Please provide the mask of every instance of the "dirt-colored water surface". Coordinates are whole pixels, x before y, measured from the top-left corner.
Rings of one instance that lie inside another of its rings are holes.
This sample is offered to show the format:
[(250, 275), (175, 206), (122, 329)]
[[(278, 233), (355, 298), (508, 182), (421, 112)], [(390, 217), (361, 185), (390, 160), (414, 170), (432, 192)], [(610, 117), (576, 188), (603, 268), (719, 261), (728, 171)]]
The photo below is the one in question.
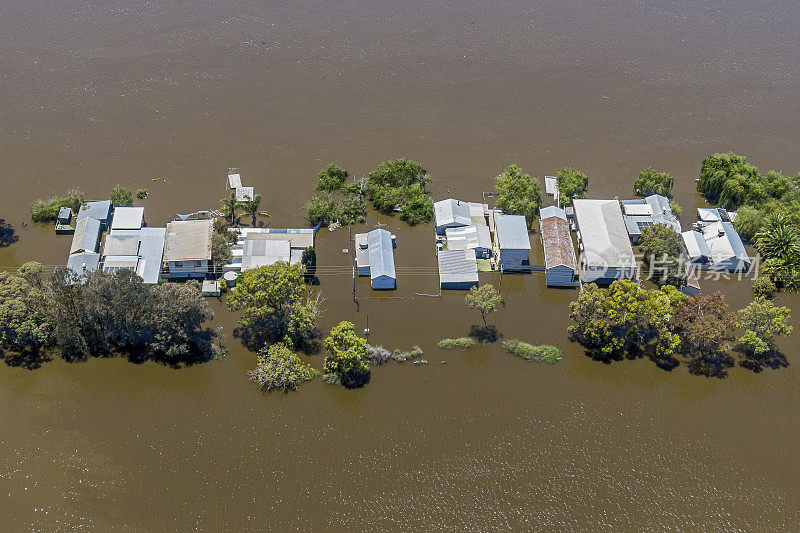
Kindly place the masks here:
[[(702, 201), (693, 188), (700, 161), (715, 150), (743, 153), (764, 170), (800, 171), (800, 4), (793, 1), (518, 2), (210, 1), (2, 1), (0, 7), (0, 217), (17, 227), (19, 242), (0, 250), (0, 269), (36, 259), (50, 266), (65, 262), (70, 238), (25, 223), (30, 202), (75, 187), (103, 199), (114, 184), (150, 189), (145, 211), (150, 225), (163, 224), (177, 213), (218, 207), (227, 167), (240, 167), (245, 182), (261, 193), (273, 227), (299, 226), (319, 169), (334, 160), (359, 177), (383, 160), (401, 155), (421, 162), (433, 176), (435, 195), (477, 200), (500, 170), (513, 161), (539, 177), (571, 164), (590, 175), (592, 196), (629, 196), (637, 171), (650, 166), (673, 173), (685, 227)], [(370, 385), (351, 392), (316, 381), (291, 394), (264, 394), (245, 378), (256, 357), (230, 336), (237, 318), (212, 301), (231, 354), (226, 359), (179, 370), (117, 358), (70, 364), (55, 359), (36, 371), (0, 365), (0, 530), (109, 530), (455, 530), (798, 531), (799, 518), (800, 352), (795, 339), (780, 344), (791, 365), (757, 374), (737, 367), (719, 381), (660, 369), (647, 359), (606, 364), (593, 361), (567, 340), (568, 304), (577, 292), (544, 289), (542, 275), (503, 276), (505, 307), (492, 318), (504, 336), (561, 346), (566, 358), (555, 367), (524, 362), (491, 347), (461, 353), (437, 351), (437, 339), (463, 335), (479, 320), (456, 291), (440, 299), (413, 295), (438, 292), (431, 225), (411, 230), (395, 219), (383, 219), (398, 236), (398, 298), (352, 304), (350, 275), (323, 267), (350, 264), (346, 229), (318, 234), (321, 289), (326, 297), (323, 329), (345, 318), (364, 328), (368, 314), (372, 342), (392, 348), (421, 344), (431, 365), (392, 364), (374, 369)], [(736, 308), (750, 299), (749, 283), (704, 283), (704, 290), (722, 289)], [(778, 301), (800, 312), (800, 297), (783, 295)], [(371, 296), (367, 281), (359, 280), (359, 296)]]

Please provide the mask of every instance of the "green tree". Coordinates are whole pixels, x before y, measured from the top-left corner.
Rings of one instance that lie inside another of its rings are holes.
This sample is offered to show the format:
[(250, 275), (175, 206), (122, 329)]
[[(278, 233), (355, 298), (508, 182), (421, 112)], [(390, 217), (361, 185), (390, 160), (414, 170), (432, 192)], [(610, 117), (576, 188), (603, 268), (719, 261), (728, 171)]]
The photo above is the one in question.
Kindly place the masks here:
[(400, 213), (400, 219), (412, 226), (432, 220), (433, 214), (433, 198), (421, 189), (417, 188), (412, 188), (408, 194), (407, 200), (403, 203)]
[(755, 245), (764, 256), (766, 258), (777, 258), (790, 261), (794, 263), (800, 254), (800, 236), (796, 227), (790, 225), (785, 215), (779, 213), (775, 213), (767, 217), (764, 221), (761, 229), (755, 236)]
[(344, 185), (348, 176), (348, 172), (335, 164), (330, 164), (320, 172), (318, 182), (315, 189), (320, 192), (326, 192), (331, 193), (340, 190)]
[(762, 211), (754, 207), (748, 206), (741, 206), (736, 212), (737, 215), (733, 223), (734, 228), (746, 242), (752, 241), (760, 230), (763, 222), (764, 215)]
[(571, 205), (573, 199), (582, 197), (585, 193), (588, 187), (588, 178), (585, 174), (570, 167), (567, 167), (557, 172), (556, 175), (558, 185), (560, 202), (565, 205)]
[(485, 326), (487, 326), (487, 316), (495, 312), (502, 301), (501, 297), (498, 291), (494, 288), (492, 284), (485, 284), (478, 287), (472, 287), (465, 297), (466, 302), (469, 308), (476, 310), (480, 313)]
[(303, 267), (304, 275), (307, 281), (312, 279), (314, 277), (316, 270), (316, 265), (317, 261), (315, 249), (314, 247), (308, 247), (303, 250), (301, 258), (301, 264)]
[(241, 202), (236, 199), (236, 193), (232, 192), (229, 198), (224, 198), (219, 201), (222, 205), (222, 212), (225, 217), (229, 221), (230, 225), (235, 223), (236, 215), (237, 210), (241, 207)]
[(225, 234), (214, 232), (212, 233), (211, 250), (211, 260), (216, 271), (220, 271), (224, 265), (232, 263), (232, 254), (230, 242)]
[(341, 384), (348, 388), (356, 388), (364, 385), (370, 380), (370, 371), (366, 362), (368, 354), (368, 344), (366, 339), (358, 337), (355, 333), (355, 326), (352, 322), (343, 321), (331, 329), (330, 335), (324, 340), (324, 346), (330, 355), (325, 358), (323, 371), (327, 374), (332, 374), (336, 376)]
[(298, 356), (294, 353), (284, 344), (279, 343), (263, 347), (258, 353), (256, 369), (249, 371), (250, 380), (258, 383), (260, 387), (269, 390), (276, 388), (286, 391), (291, 390), (297, 390), (299, 384), (312, 380), (320, 373), (310, 366), (303, 363)]
[(259, 215), (259, 208), (262, 198), (261, 194), (255, 194), (253, 198), (241, 202), (241, 207), (245, 215), (252, 216), (252, 226), (255, 227), (256, 225), (257, 216)]
[(48, 200), (39, 199), (35, 203), (31, 205), (30, 211), (31, 221), (35, 223), (43, 223), (56, 221), (58, 217), (59, 211), (62, 207), (68, 207), (72, 210), (73, 214), (77, 214), (81, 206), (85, 201), (84, 194), (77, 190), (72, 190), (68, 192), (66, 197), (55, 196)]
[(495, 187), (498, 193), (497, 202), (497, 207), (505, 213), (525, 216), (528, 226), (530, 227), (541, 205), (541, 192), (539, 182), (532, 179), (530, 174), (523, 174), (520, 168), (513, 164), (495, 179)]
[(110, 194), (110, 198), (114, 207), (126, 207), (133, 206), (133, 195), (131, 191), (124, 188), (118, 184), (111, 190)]
[(722, 154), (717, 153), (706, 158), (701, 166), (698, 188), (712, 203), (716, 203), (727, 209), (734, 210), (744, 204), (761, 201), (765, 198), (752, 187), (762, 181), (755, 166), (749, 165), (746, 158), (732, 153)]
[(204, 335), (200, 334), (203, 324), (213, 319), (214, 315), (204, 298), (197, 282), (188, 283), (169, 283), (150, 286), (145, 312), (146, 318), (146, 334), (142, 336), (148, 344), (149, 348), (172, 358), (189, 355), (196, 351), (207, 354), (213, 349)]
[(45, 345), (48, 339), (49, 329), (46, 313), (46, 305), (43, 298), (42, 287), (42, 264), (35, 262), (28, 262), (21, 266), (15, 273), (0, 271), (0, 349), (19, 351), (27, 349), (37, 349)]
[(338, 212), (336, 204), (328, 193), (320, 193), (310, 198), (305, 205), (306, 215), (306, 220), (310, 225), (315, 226), (320, 223), (326, 226), (338, 220)]
[(319, 313), (319, 299), (309, 298), (305, 287), (302, 266), (279, 262), (274, 264), (247, 270), (238, 279), (236, 285), (227, 298), (227, 305), (231, 311), (244, 310), (239, 324), (252, 333), (262, 335), (269, 341), (284, 341), (295, 347), (314, 337), (316, 329), (316, 319)]
[(645, 261), (650, 268), (652, 280), (659, 285), (673, 285), (677, 287), (683, 286), (686, 276), (686, 272), (681, 257), (683, 249), (682, 237), (672, 228), (663, 224), (656, 224), (643, 229), (639, 242), (639, 246)]
[(787, 336), (791, 334), (793, 328), (788, 323), (790, 316), (790, 309), (786, 307), (778, 307), (771, 301), (763, 297), (757, 297), (746, 307), (738, 311), (738, 327), (744, 331), (744, 335), (738, 340), (746, 354), (758, 356), (775, 349), (775, 336)]
[(426, 189), (431, 180), (424, 168), (417, 163), (402, 158), (381, 163), (375, 171), (369, 174), (366, 189), (367, 194), (372, 203), (374, 208), (385, 214), (392, 214), (398, 205), (401, 213), (401, 219), (412, 225), (431, 220), (433, 215), (432, 202)]
[(733, 365), (733, 359), (728, 352), (737, 320), (720, 292), (709, 294), (700, 294), (687, 300), (675, 310), (674, 318), (675, 328), (681, 340), (682, 354), (689, 358), (688, 367), (691, 373), (717, 377), (725, 377), (727, 368)]
[(634, 193), (640, 196), (649, 196), (655, 194), (670, 197), (674, 182), (674, 178), (668, 173), (661, 173), (652, 168), (648, 168), (640, 172), (639, 176), (634, 184)]
[(366, 206), (363, 197), (358, 193), (351, 192), (344, 195), (337, 203), (334, 209), (341, 224), (347, 225), (351, 225), (365, 222), (366, 216)]

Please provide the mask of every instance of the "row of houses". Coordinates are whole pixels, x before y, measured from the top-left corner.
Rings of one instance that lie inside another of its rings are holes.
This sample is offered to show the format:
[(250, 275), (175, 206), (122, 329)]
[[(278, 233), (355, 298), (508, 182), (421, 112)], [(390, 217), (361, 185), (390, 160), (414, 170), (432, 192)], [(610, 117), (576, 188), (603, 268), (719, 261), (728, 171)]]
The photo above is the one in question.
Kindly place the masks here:
[(157, 284), (161, 278), (205, 278), (212, 272), (211, 259), (212, 220), (181, 220), (170, 222), (164, 227), (147, 227), (143, 207), (112, 207), (111, 201), (93, 201), (82, 206), (76, 218), (75, 230), (66, 267), (79, 276), (99, 270), (111, 272), (123, 269), (131, 270), (141, 277), (146, 284)]

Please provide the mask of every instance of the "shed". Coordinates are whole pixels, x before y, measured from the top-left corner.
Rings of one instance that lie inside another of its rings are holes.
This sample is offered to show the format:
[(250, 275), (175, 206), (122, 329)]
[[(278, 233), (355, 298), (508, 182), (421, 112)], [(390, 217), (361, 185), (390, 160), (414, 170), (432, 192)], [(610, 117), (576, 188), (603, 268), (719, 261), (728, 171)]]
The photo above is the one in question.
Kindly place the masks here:
[(246, 201), (251, 201), (254, 197), (254, 187), (241, 186), (236, 189), (236, 200), (241, 202)]
[(376, 229), (369, 232), (368, 237), (368, 244), (370, 263), (370, 269), (371, 285), (373, 289), (396, 289), (396, 276), (391, 235), (389, 231), (382, 229)]
[(230, 189), (237, 189), (242, 187), (241, 177), (239, 173), (229, 173), (227, 177), (228, 181), (228, 185)]
[(545, 184), (545, 188), (546, 194), (550, 196), (554, 196), (558, 189), (558, 184), (556, 176), (545, 176), (544, 178)]
[(454, 199), (448, 199), (434, 203), (434, 221), (436, 228), (436, 233), (440, 235), (444, 233), (445, 228), (468, 226), (472, 224), (472, 218), (469, 203)]
[(93, 217), (84, 217), (77, 222), (70, 250), (70, 254), (81, 252), (97, 252), (99, 242), (101, 233), (101, 222)]
[(636, 275), (637, 265), (623, 218), (620, 203), (616, 200), (573, 199), (575, 223), (577, 227), (581, 253), (580, 264), (582, 270), (581, 277), (583, 281), (607, 284), (619, 279), (634, 279)]
[(118, 207), (114, 209), (111, 225), (112, 230), (118, 229), (121, 230), (137, 230), (142, 228), (144, 224), (144, 207)]
[(101, 222), (101, 226), (107, 226), (111, 217), (112, 203), (110, 200), (104, 200), (102, 201), (91, 201), (83, 204), (79, 210), (76, 220), (79, 221), (84, 218), (89, 217), (96, 219)]
[(516, 215), (499, 214), (494, 217), (495, 223), (495, 234), (497, 247), (499, 251), (499, 264), (502, 269), (522, 269), (529, 264), (528, 259), (528, 253), (531, 248), (527, 223), (524, 216)]
[(438, 261), (440, 284), (440, 289), (456, 289), (465, 290), (478, 285), (478, 279), (477, 260), (475, 254), (468, 250), (441, 250), (438, 254)]
[(540, 211), (540, 231), (542, 239), (545, 264), (546, 285), (551, 286), (576, 286), (577, 263), (570, 230), (565, 211), (555, 207), (548, 207)]
[(67, 207), (61, 207), (58, 214), (57, 221), (58, 224), (68, 224), (71, 220), (72, 216), (72, 212), (71, 208)]

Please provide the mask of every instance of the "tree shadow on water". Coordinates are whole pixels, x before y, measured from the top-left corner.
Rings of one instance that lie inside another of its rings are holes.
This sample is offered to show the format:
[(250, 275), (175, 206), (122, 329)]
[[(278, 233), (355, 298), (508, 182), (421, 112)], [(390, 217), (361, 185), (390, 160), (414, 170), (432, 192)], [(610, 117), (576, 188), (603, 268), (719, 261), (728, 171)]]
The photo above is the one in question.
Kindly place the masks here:
[(751, 371), (758, 373), (766, 369), (777, 369), (789, 366), (788, 360), (783, 353), (776, 351), (769, 351), (759, 355), (751, 354), (745, 354), (738, 365)]
[(31, 350), (27, 349), (18, 353), (0, 352), (0, 356), (6, 365), (13, 367), (23, 368), (29, 370), (34, 370), (40, 368), (43, 364), (52, 360), (51, 356), (40, 350)]
[(0, 247), (6, 247), (11, 245), (18, 241), (18, 236), (15, 231), (14, 228), (3, 219), (0, 219)]
[(469, 336), (482, 344), (491, 344), (497, 342), (502, 336), (494, 325), (489, 325), (482, 327), (475, 325), (470, 327)]

